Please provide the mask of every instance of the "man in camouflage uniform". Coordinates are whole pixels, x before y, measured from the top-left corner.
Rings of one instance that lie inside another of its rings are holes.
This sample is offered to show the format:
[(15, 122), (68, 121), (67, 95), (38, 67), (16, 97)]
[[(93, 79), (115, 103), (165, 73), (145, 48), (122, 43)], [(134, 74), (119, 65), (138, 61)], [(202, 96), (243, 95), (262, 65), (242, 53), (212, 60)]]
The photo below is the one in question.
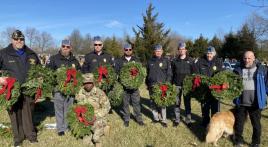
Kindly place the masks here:
[(89, 73), (83, 75), (84, 79), (83, 85), (83, 89), (82, 87), (79, 92), (76, 96), (76, 101), (77, 99), (78, 104), (91, 104), (94, 108), (94, 112), (96, 117), (96, 121), (95, 121), (93, 126), (92, 127), (92, 132), (91, 136), (85, 137), (84, 140), (88, 141), (92, 140), (93, 144), (94, 142), (96, 146), (101, 146), (100, 141), (100, 137), (104, 135), (106, 130), (108, 130), (109, 126), (107, 126), (107, 115), (111, 107), (108, 98), (102, 90), (95, 86), (94, 85), (94, 78), (93, 74)]

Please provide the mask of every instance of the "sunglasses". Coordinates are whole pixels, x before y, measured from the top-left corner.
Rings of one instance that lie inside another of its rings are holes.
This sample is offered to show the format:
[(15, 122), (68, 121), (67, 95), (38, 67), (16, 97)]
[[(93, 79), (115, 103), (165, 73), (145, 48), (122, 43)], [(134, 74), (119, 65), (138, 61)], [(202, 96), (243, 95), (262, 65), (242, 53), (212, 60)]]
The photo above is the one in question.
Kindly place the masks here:
[(65, 47), (69, 49), (70, 49), (70, 46), (62, 45), (62, 48), (66, 48)]
[(123, 49), (126, 51), (132, 51), (132, 49)]
[(22, 41), (26, 40), (23, 38), (12, 38), (16, 41), (18, 41), (18, 40)]
[(94, 46), (102, 46), (102, 44), (94, 44)]

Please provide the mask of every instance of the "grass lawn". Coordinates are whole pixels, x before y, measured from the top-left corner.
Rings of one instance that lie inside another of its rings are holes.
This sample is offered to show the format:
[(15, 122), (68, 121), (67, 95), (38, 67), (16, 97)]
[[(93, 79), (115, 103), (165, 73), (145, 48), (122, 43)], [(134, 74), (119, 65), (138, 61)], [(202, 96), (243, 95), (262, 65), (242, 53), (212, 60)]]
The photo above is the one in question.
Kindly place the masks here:
[[(178, 147), (188, 147), (195, 146), (200, 147), (213, 146), (204, 143), (205, 129), (200, 126), (201, 119), (200, 104), (196, 101), (192, 99), (192, 117), (195, 122), (193, 123), (192, 127), (188, 127), (182, 122), (176, 129), (172, 125), (172, 119), (174, 118), (173, 109), (169, 108), (167, 112), (168, 114), (168, 128), (164, 128), (159, 124), (152, 124), (151, 121), (152, 115), (149, 108), (148, 92), (143, 86), (140, 91), (141, 95), (142, 110), (144, 122), (147, 123), (145, 127), (138, 126), (133, 119), (130, 121), (130, 125), (127, 129), (123, 126), (123, 122), (121, 116), (121, 110), (116, 110), (113, 114), (109, 114), (109, 124), (111, 127), (110, 134), (102, 138), (102, 146), (107, 147)], [(76, 140), (68, 131), (65, 136), (61, 137), (57, 136), (56, 130), (48, 130), (43, 127), (45, 123), (55, 123), (55, 120), (53, 107), (53, 103), (49, 101), (43, 101), (37, 104), (36, 113), (34, 119), (39, 128), (38, 137), (39, 142), (35, 144), (31, 144), (27, 141), (24, 141), (23, 146), (28, 147), (86, 147), (87, 145), (83, 144), (82, 140)], [(261, 119), (262, 127), (262, 146), (264, 147), (268, 146), (268, 111), (267, 109), (262, 112), (262, 121)], [(244, 138), (247, 145), (251, 142), (252, 128), (249, 120), (248, 122), (247, 120), (244, 131)], [(12, 138), (5, 138), (0, 135), (0, 147), (12, 146)], [(233, 145), (229, 138), (221, 138), (218, 143), (219, 147), (224, 147), (233, 146)], [(2, 111), (0, 114), (0, 123), (9, 123), (9, 118), (6, 111)], [(221, 111), (229, 110), (231, 106), (221, 104)], [(184, 106), (182, 103), (182, 120), (184, 120)]]

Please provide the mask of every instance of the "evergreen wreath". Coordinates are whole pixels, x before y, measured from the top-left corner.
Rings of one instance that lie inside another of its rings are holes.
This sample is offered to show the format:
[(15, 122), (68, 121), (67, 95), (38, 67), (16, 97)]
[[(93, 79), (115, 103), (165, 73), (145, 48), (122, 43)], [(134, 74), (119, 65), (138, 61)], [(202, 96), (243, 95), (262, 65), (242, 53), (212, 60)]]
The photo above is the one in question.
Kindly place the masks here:
[(18, 99), (20, 96), (20, 85), (18, 81), (14, 78), (9, 76), (6, 72), (2, 72), (4, 73), (1, 73), (1, 77), (6, 77), (6, 84), (4, 85), (0, 85), (0, 106), (0, 111), (4, 109), (6, 109), (10, 110), (14, 104), (18, 101)]
[(224, 70), (226, 71), (222, 71), (214, 75), (209, 81), (209, 89), (210, 89), (213, 96), (217, 99), (224, 102), (233, 104), (232, 103), (233, 99), (241, 95), (241, 94), (243, 90), (242, 79), (243, 78), (230, 71)]
[(167, 83), (160, 83), (153, 85), (152, 93), (151, 97), (158, 106), (163, 107), (169, 106), (175, 104), (176, 100), (176, 88), (175, 86), (171, 84), (166, 82)]
[(29, 71), (28, 72), (28, 76), (25, 83), (23, 83), (21, 87), (22, 89), (22, 93), (25, 95), (31, 96), (31, 97), (35, 96), (35, 102), (40, 98), (42, 98), (51, 97), (53, 89), (53, 86), (55, 82), (54, 79), (53, 71), (52, 70), (48, 68), (42, 67), (42, 65), (32, 65)]
[(69, 124), (72, 135), (77, 138), (83, 138), (83, 137), (91, 134), (91, 129), (95, 122), (96, 118), (94, 114), (94, 109), (92, 105), (90, 104), (85, 104), (81, 105), (79, 104), (75, 104), (77, 105), (73, 105), (69, 110), (67, 116), (68, 124)]
[(183, 92), (184, 96), (191, 97), (195, 98), (197, 101), (202, 102), (206, 97), (209, 91), (208, 85), (209, 79), (210, 78), (204, 75), (194, 74), (192, 75), (187, 75), (184, 80), (183, 83)]
[(129, 63), (124, 64), (120, 72), (119, 79), (121, 84), (128, 89), (138, 89), (143, 83), (146, 76), (146, 70), (142, 65), (141, 63), (133, 62), (129, 62)]
[(114, 107), (120, 106), (122, 102), (124, 94), (124, 90), (122, 85), (118, 82), (116, 81), (111, 91), (108, 92), (108, 97), (111, 105)]
[(116, 73), (114, 69), (111, 65), (107, 64), (99, 66), (99, 67), (93, 72), (96, 85), (98, 87), (104, 91), (106, 94), (111, 89), (115, 82), (117, 77)]
[(56, 87), (57, 89), (58, 90), (66, 96), (73, 96), (78, 93), (80, 88), (82, 85), (83, 80), (82, 73), (74, 68), (70, 67), (59, 67), (55, 73), (57, 85)]

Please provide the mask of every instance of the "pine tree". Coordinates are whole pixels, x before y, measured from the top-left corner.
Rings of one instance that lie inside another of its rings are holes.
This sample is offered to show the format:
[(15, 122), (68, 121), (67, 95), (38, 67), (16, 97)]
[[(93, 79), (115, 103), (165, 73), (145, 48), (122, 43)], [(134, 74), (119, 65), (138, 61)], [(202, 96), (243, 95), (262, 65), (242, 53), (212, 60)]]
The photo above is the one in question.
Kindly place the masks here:
[(204, 38), (202, 35), (202, 33), (199, 38), (195, 40), (193, 46), (193, 50), (191, 50), (190, 55), (194, 57), (198, 57), (202, 56), (205, 52), (208, 46), (208, 39)]
[(236, 36), (238, 35), (236, 35), (231, 32), (225, 36), (225, 39), (222, 50), (221, 52), (224, 58), (234, 58), (238, 59), (241, 58), (240, 55), (241, 54), (239, 50), (240, 50), (239, 41), (238, 37)]
[(222, 57), (222, 53), (221, 52), (223, 43), (222, 42), (216, 35), (212, 38), (213, 39), (209, 41), (209, 45), (214, 47), (216, 50), (218, 57)]
[(255, 36), (253, 31), (250, 30), (247, 24), (244, 24), (241, 29), (242, 30), (238, 31), (238, 37), (239, 41), (240, 51), (242, 53), (245, 51), (249, 50), (253, 51), (257, 51), (257, 45)]
[(122, 50), (122, 46), (118, 40), (117, 40), (115, 36), (111, 37), (113, 38), (106, 38), (104, 41), (104, 50), (108, 52), (106, 53), (108, 53), (114, 56), (114, 57), (118, 57), (122, 56), (123, 52)]
[[(143, 17), (144, 24), (141, 26), (137, 25), (137, 30), (133, 27), (133, 31), (135, 35), (135, 39), (134, 44), (133, 42), (135, 48), (135, 52), (142, 62), (144, 63), (150, 58), (151, 58), (153, 52), (153, 48), (156, 44), (160, 44), (163, 46), (164, 52), (168, 52), (169, 48), (168, 47), (169, 41), (169, 37), (168, 37), (170, 30), (171, 29), (165, 30), (164, 27), (164, 23), (158, 22), (157, 23), (157, 19), (158, 13), (154, 14), (153, 15), (153, 10), (155, 9), (151, 3), (150, 3), (146, 11), (146, 13)], [(131, 43), (130, 39), (126, 40), (130, 43)]]

